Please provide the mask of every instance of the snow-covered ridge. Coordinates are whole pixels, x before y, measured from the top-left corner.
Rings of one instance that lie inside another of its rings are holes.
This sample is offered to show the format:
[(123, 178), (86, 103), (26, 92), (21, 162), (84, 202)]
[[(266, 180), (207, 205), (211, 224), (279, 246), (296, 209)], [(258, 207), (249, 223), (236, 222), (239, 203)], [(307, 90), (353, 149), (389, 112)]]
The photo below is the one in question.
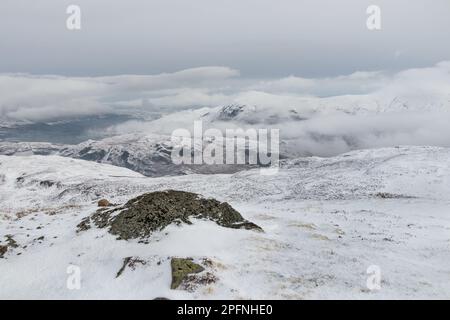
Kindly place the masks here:
[[(449, 298), (448, 274), (450, 218), (448, 214), (450, 205), (450, 150), (446, 148), (426, 147), (400, 147), (357, 151), (330, 158), (311, 157), (284, 161), (277, 175), (262, 176), (257, 169), (231, 174), (149, 178), (124, 168), (58, 156), (0, 156), (0, 245), (9, 247), (0, 263), (0, 285), (2, 298), (126, 298), (149, 299), (157, 297), (179, 298), (274, 299), (351, 298), (375, 299), (380, 298)], [(96, 228), (77, 234), (76, 227), (82, 219), (93, 213), (100, 198), (106, 198), (113, 203), (122, 203), (142, 193), (167, 189), (186, 190), (228, 202), (246, 218), (262, 227), (265, 233), (222, 228), (209, 221), (194, 221), (193, 225), (170, 226), (152, 236), (147, 243), (118, 240), (107, 232)], [(170, 257), (192, 257), (198, 262), (207, 257), (212, 263), (213, 282), (190, 291), (170, 290)], [(380, 266), (382, 273), (382, 290), (372, 292), (366, 288), (367, 268), (372, 265)], [(66, 269), (70, 265), (80, 266), (82, 276), (81, 290), (68, 290)], [(134, 257), (140, 264), (122, 269), (126, 257)]]
[(267, 101), (256, 104), (251, 103), (252, 99), (243, 99), (234, 104), (227, 105), (220, 107), (212, 108), (205, 118), (211, 121), (228, 121), (232, 120), (250, 124), (262, 123), (271, 124), (288, 121), (293, 121), (304, 120), (321, 115), (337, 114), (341, 113), (354, 115), (375, 114), (406, 112), (450, 112), (450, 93), (445, 97), (438, 97), (420, 96), (416, 97), (394, 96), (386, 96), (379, 94), (355, 95), (344, 95), (321, 98), (317, 97), (299, 97), (281, 105), (271, 100), (271, 96), (261, 92), (255, 92), (254, 95), (259, 96), (262, 101), (266, 97)]
[(434, 199), (450, 199), (448, 191), (450, 184), (450, 149), (433, 147), (400, 147), (357, 151), (330, 158), (311, 157), (282, 161), (280, 171), (272, 176), (261, 175), (258, 169), (245, 171), (230, 175), (190, 175), (175, 177), (146, 179), (140, 174), (127, 169), (108, 165), (56, 156), (0, 156), (1, 206), (4, 208), (17, 205), (17, 197), (21, 195), (25, 198), (34, 198), (33, 203), (48, 204), (54, 202), (72, 202), (93, 201), (103, 196), (114, 197), (136, 195), (142, 192), (163, 188), (191, 191), (224, 199), (237, 199), (251, 201), (266, 198), (273, 200), (306, 199), (356, 199), (376, 197), (384, 193), (392, 197), (406, 198), (411, 197)]
[[(126, 134), (100, 140), (89, 140), (76, 145), (65, 145), (40, 142), (0, 142), (0, 155), (15, 156), (52, 155), (85, 160), (101, 163), (109, 164), (130, 169), (151, 177), (179, 175), (193, 173), (226, 173), (235, 172), (247, 168), (247, 166), (237, 165), (230, 166), (226, 165), (217, 165), (213, 166), (207, 165), (180, 165), (174, 164), (171, 158), (171, 154), (174, 144), (169, 135), (145, 134)], [(204, 139), (204, 145), (215, 142)]]
[(104, 163), (131, 169), (149, 176), (179, 175), (190, 171), (179, 166), (173, 165), (170, 157), (171, 151), (171, 146), (170, 137), (157, 135), (128, 134), (128, 135), (117, 136), (97, 141), (93, 140), (89, 140), (76, 145), (61, 145), (48, 143), (34, 142), (4, 142), (0, 144), (0, 154), (7, 155), (20, 155), (24, 156), (37, 155), (55, 155)]

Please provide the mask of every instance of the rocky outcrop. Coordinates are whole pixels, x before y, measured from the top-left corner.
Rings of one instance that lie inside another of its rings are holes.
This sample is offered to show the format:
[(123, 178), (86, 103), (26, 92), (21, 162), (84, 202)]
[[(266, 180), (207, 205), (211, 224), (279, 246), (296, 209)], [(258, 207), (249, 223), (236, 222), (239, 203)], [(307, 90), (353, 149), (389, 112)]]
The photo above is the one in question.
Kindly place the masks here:
[(187, 277), (189, 275), (199, 273), (205, 269), (200, 265), (193, 262), (192, 259), (178, 258), (172, 258), (171, 263), (172, 280), (171, 285), (171, 289), (177, 289), (180, 285)]
[(110, 209), (106, 208), (102, 208), (89, 217), (85, 218), (78, 226), (78, 231), (86, 230), (90, 228), (92, 223), (99, 228), (109, 228), (110, 233), (126, 240), (130, 239), (143, 238), (150, 236), (153, 232), (161, 230), (173, 223), (191, 223), (190, 218), (195, 218), (212, 220), (221, 226), (228, 228), (262, 230), (259, 226), (244, 219), (240, 213), (231, 207), (228, 203), (219, 201), (214, 199), (206, 199), (197, 194), (181, 191), (169, 190), (147, 193), (130, 200), (122, 206), (117, 206)]

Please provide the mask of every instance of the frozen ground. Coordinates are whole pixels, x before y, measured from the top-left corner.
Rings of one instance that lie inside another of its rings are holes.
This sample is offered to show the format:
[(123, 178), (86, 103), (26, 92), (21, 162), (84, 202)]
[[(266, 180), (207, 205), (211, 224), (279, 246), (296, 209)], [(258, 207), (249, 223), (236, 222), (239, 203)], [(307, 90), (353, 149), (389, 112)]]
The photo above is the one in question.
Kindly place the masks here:
[[(55, 156), (0, 156), (0, 242), (9, 248), (0, 261), (0, 298), (109, 298), (127, 298), (150, 299), (157, 297), (177, 298), (324, 299), (337, 298), (378, 299), (450, 298), (450, 149), (429, 147), (401, 147), (358, 151), (331, 158), (302, 158), (285, 162), (277, 175), (263, 176), (258, 169), (227, 175), (190, 175), (175, 177), (149, 178), (124, 168)], [(102, 197), (119, 204), (146, 191), (175, 189), (195, 192), (228, 202), (247, 219), (261, 226), (266, 232), (227, 229), (207, 221), (197, 221), (192, 225), (171, 226), (152, 236), (148, 244), (119, 240), (103, 229), (93, 229), (76, 234), (76, 226), (82, 218), (96, 211), (96, 201)], [(217, 282), (199, 286), (192, 291), (170, 290), (170, 260), (173, 256), (211, 259), (210, 271), (217, 277)], [(366, 287), (367, 267), (377, 264), (381, 271), (381, 290), (372, 292)], [(69, 290), (66, 286), (68, 265), (80, 266), (81, 272), (81, 290)], [(125, 257), (131, 256), (143, 261), (116, 277)]]

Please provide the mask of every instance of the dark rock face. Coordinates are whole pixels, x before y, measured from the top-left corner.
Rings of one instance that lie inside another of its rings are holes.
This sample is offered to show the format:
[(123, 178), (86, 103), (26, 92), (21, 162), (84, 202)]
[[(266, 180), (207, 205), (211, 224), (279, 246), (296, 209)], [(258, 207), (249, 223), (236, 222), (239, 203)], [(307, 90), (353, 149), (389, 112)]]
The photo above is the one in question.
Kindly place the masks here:
[(245, 110), (245, 105), (240, 105), (232, 104), (234, 105), (229, 105), (222, 108), (218, 116), (218, 120), (227, 121), (231, 120), (236, 117)]
[(14, 239), (12, 235), (5, 235), (6, 241), (7, 242), (9, 247), (14, 248), (18, 248), (19, 245), (17, 243)]
[(8, 246), (2, 245), (0, 245), (0, 258), (3, 258), (4, 254), (6, 254), (6, 253), (8, 250)]
[(147, 262), (137, 257), (127, 257), (123, 259), (123, 264), (121, 268), (119, 270), (116, 275), (116, 279), (117, 278), (124, 272), (127, 267), (133, 269), (131, 270), (135, 270), (137, 265), (139, 264), (141, 265), (145, 265), (146, 263)]
[(385, 199), (403, 199), (414, 198), (414, 197), (398, 194), (394, 194), (383, 192), (379, 192), (374, 195), (375, 197)]
[(126, 204), (122, 206), (110, 209), (103, 208), (98, 210), (91, 216), (83, 220), (78, 226), (78, 231), (88, 230), (92, 221), (99, 228), (109, 227), (109, 232), (124, 240), (149, 237), (152, 232), (161, 230), (170, 224), (175, 223), (191, 223), (189, 219), (192, 217), (211, 220), (224, 227), (233, 228), (253, 229), (263, 231), (260, 227), (244, 219), (239, 212), (234, 209), (226, 202), (222, 203), (214, 199), (206, 199), (194, 193), (180, 191), (169, 190), (156, 192), (147, 193), (130, 200)]
[(0, 245), (0, 258), (4, 258), (4, 255), (9, 251), (7, 250), (18, 248), (19, 246), (17, 242), (14, 239), (12, 235), (5, 235), (6, 243), (6, 245)]

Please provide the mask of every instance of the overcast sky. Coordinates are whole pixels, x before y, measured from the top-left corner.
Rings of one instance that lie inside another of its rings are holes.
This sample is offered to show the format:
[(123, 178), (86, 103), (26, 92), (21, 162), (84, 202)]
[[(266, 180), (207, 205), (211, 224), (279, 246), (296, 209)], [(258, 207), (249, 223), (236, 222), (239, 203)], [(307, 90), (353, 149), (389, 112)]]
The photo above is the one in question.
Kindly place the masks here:
[[(0, 73), (55, 74), (69, 76), (96, 76), (126, 74), (154, 74), (204, 66), (223, 66), (238, 70), (244, 78), (274, 78), (292, 75), (302, 77), (322, 77), (350, 74), (356, 71), (396, 71), (409, 68), (431, 66), (438, 62), (450, 59), (450, 0), (444, 0), (265, 0), (106, 0), (0, 0)], [(66, 9), (69, 4), (78, 4), (82, 10), (82, 31), (70, 31), (66, 29)], [(366, 9), (371, 4), (380, 5), (382, 12), (382, 31), (369, 31), (366, 27)]]

